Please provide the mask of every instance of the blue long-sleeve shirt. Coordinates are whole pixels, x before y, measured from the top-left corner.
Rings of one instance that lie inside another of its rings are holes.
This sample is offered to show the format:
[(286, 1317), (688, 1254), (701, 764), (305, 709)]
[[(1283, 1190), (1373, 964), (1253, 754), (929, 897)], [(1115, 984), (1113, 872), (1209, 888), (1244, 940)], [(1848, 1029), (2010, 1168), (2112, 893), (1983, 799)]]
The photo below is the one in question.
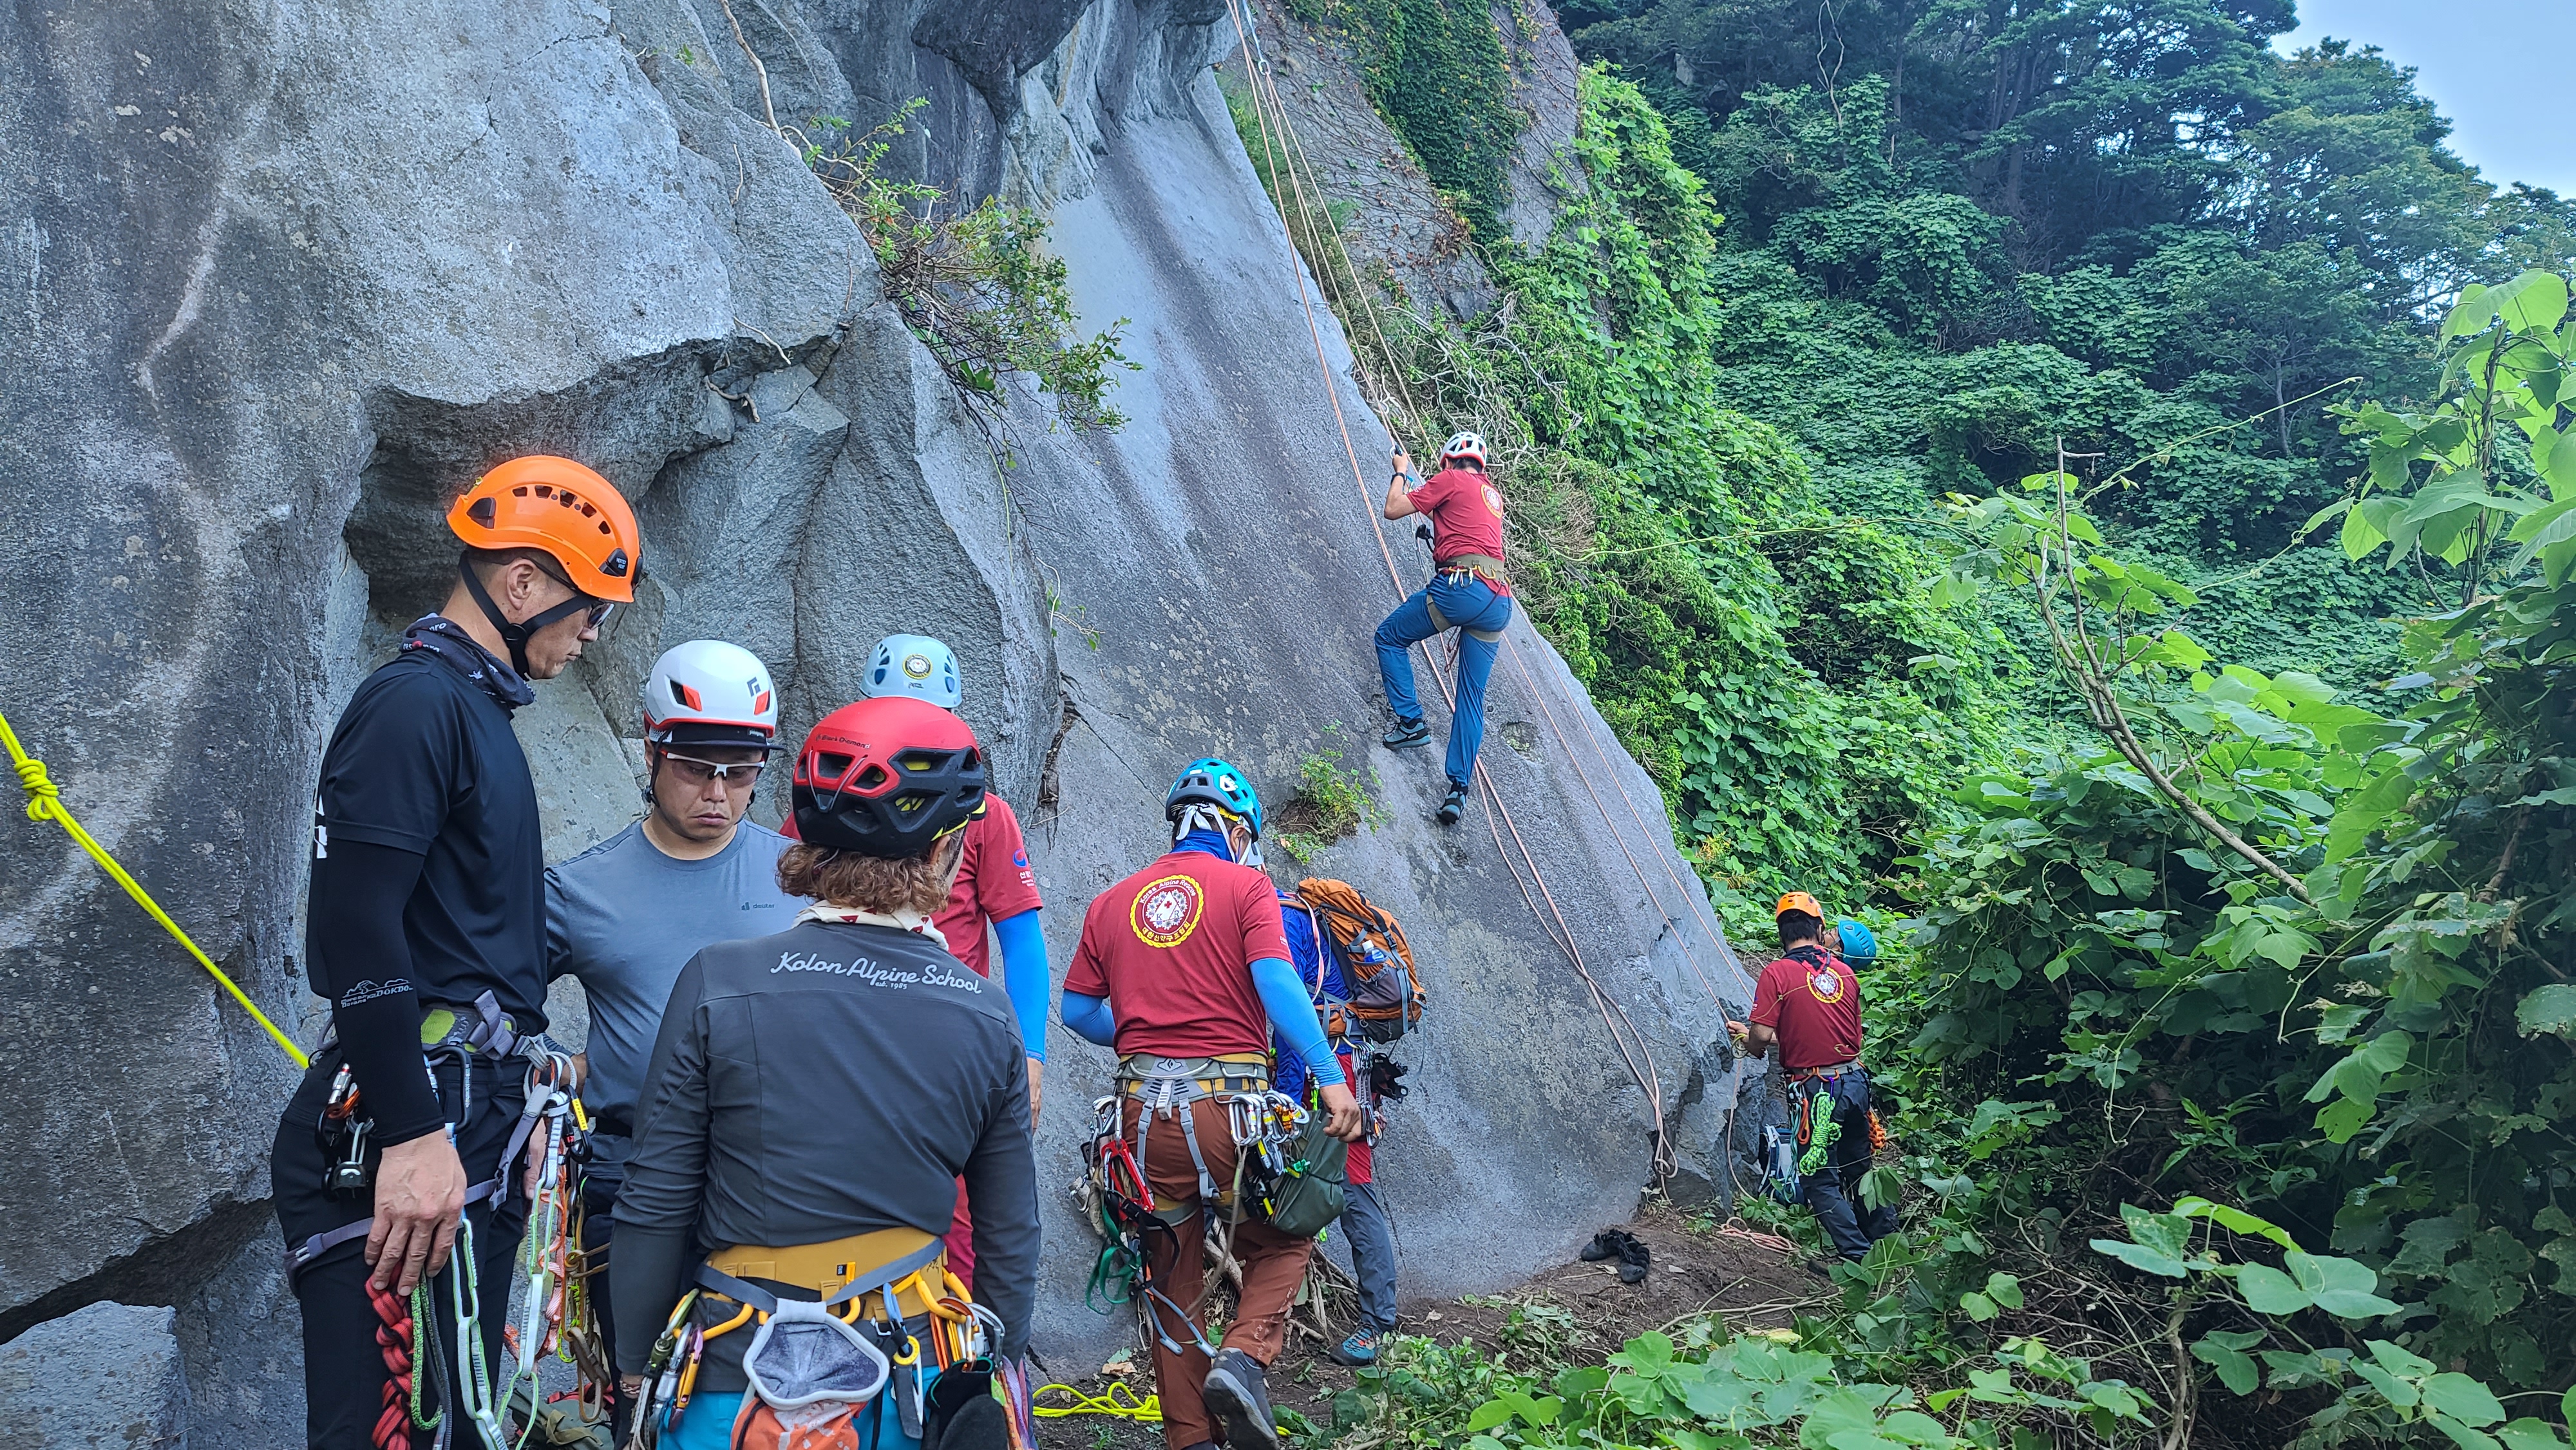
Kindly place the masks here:
[[(1292, 955), (1292, 966), (1318, 1019), (1326, 1004), (1348, 1002), (1348, 993), (1337, 952), (1326, 950), (1319, 939), (1313, 914), (1286, 893), (1281, 893), (1283, 924)], [(1291, 1050), (1286, 1037), (1274, 1030), (1274, 1088), (1293, 1097), (1303, 1097), (1308, 1074), (1303, 1058)], [(1330, 1043), (1342, 1065), (1346, 1083), (1351, 1080), (1351, 1051), (1347, 1041)]]

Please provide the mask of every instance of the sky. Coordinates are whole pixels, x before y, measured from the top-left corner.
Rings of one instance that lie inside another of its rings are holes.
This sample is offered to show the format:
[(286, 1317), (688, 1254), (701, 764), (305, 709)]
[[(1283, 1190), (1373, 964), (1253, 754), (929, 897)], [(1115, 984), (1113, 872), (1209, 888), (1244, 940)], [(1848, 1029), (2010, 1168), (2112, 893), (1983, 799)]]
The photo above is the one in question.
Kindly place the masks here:
[(2301, 28), (2274, 41), (2283, 53), (2330, 36), (2379, 46), (2396, 64), (2417, 69), (2416, 85), (2455, 126), (2448, 145), (2492, 183), (2522, 182), (2576, 195), (2576, 140), (2566, 122), (2566, 36), (2576, 28), (2576, 0), (2296, 0)]

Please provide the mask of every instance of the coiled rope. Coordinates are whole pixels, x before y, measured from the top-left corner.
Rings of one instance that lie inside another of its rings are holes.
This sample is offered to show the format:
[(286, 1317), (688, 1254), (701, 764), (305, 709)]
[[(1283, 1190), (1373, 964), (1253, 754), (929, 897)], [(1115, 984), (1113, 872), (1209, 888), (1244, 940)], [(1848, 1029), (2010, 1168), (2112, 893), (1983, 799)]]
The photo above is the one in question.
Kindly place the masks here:
[(299, 1069), (309, 1067), (309, 1058), (196, 943), (65, 807), (42, 762), (32, 757), (22, 746), (4, 715), (0, 715), (0, 745), (6, 748), (21, 787), (29, 797), (25, 812), (32, 821), (57, 823), (142, 909), (161, 925), (266, 1032)]

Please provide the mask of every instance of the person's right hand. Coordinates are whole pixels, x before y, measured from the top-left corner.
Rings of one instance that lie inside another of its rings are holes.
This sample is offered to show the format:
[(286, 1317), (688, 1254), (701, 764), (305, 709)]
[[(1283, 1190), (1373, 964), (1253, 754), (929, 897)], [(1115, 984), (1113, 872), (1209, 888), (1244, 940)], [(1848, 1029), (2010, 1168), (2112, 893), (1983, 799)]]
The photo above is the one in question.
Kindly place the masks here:
[(1411, 473), (1412, 465), (1408, 451), (1398, 446), (1392, 454), (1392, 468), (1397, 475)]
[(1327, 1113), (1327, 1131), (1333, 1136), (1348, 1142), (1358, 1141), (1364, 1133), (1366, 1124), (1365, 1116), (1348, 1084), (1329, 1084), (1321, 1087), (1319, 1091), (1321, 1105)]
[(433, 1132), (383, 1150), (376, 1178), (373, 1222), (365, 1246), (365, 1261), (372, 1266), (371, 1285), (404, 1295), (445, 1265), (461, 1219), (467, 1182), (459, 1157), (444, 1132)]

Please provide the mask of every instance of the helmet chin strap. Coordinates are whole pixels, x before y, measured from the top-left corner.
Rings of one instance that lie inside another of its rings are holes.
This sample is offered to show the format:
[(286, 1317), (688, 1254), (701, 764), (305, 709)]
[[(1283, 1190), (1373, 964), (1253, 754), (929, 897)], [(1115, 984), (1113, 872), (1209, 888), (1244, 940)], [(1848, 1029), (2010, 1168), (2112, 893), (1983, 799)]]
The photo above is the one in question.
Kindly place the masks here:
[(465, 557), (459, 556), (459, 575), (486, 618), (500, 634), (509, 651), (512, 666), (523, 679), (532, 677), (526, 646), (535, 633), (574, 613), (589, 608), (589, 602), (576, 591), (572, 599), (519, 623), (510, 622), (491, 597)]

